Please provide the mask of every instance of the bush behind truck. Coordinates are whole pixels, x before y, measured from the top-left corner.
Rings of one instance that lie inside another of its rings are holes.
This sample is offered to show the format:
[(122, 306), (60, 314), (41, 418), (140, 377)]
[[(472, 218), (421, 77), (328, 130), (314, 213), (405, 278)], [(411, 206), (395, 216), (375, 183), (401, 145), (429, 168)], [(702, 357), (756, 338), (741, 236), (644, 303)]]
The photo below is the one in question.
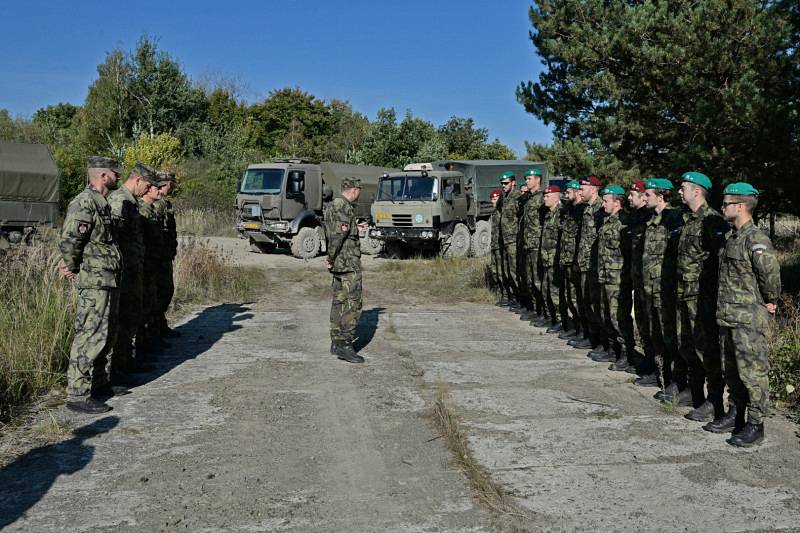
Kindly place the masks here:
[[(241, 236), (248, 239), (252, 250), (263, 253), (272, 252), (275, 248), (288, 246), (295, 257), (309, 259), (327, 250), (323, 226), (323, 206), (339, 193), (342, 179), (349, 177), (358, 177), (362, 184), (362, 192), (356, 204), (357, 217), (370, 221), (370, 204), (374, 196), (380, 176), (397, 170), (388, 168), (323, 162), (319, 163), (304, 159), (274, 159), (268, 163), (251, 164), (245, 171), (240, 183), (236, 200), (236, 227)], [(367, 235), (361, 242), (364, 253), (379, 253), (382, 243), (374, 241)]]
[(514, 171), (517, 176), (517, 186), (525, 185), (521, 177), (524, 171), (537, 168), (543, 172), (543, 185), (548, 181), (548, 164), (541, 162), (498, 160), (442, 160), (429, 163), (408, 165), (402, 172), (388, 173), (381, 177), (372, 210), (373, 225), (369, 233), (373, 239), (384, 241), (388, 255), (403, 256), (408, 250), (437, 249), (446, 257), (483, 256), (490, 252), (492, 206), (488, 196), (492, 190), (500, 188), (500, 175), (507, 171)]

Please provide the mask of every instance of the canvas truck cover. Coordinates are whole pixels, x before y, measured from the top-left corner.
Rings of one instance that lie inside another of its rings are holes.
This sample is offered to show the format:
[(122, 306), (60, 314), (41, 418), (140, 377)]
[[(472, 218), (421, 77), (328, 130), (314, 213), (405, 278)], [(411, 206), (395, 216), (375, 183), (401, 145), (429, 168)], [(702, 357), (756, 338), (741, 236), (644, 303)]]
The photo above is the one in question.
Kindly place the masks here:
[(0, 201), (21, 202), (52, 203), (57, 204), (60, 200), (60, 184), (58, 168), (47, 147), (40, 144), (30, 144), (0, 141)]
[(326, 185), (332, 189), (335, 197), (339, 194), (342, 179), (349, 177), (357, 177), (361, 180), (362, 190), (356, 206), (356, 214), (361, 217), (370, 217), (370, 206), (376, 193), (379, 180), (382, 175), (401, 171), (397, 169), (373, 166), (355, 165), (326, 162), (321, 162), (320, 166), (323, 179)]

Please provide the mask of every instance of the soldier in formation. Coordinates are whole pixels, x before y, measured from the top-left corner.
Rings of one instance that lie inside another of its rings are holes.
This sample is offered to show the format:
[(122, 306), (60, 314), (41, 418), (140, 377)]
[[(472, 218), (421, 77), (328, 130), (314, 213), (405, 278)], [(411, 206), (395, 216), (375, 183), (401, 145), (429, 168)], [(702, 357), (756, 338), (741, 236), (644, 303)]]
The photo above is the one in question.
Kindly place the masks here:
[[(540, 276), (508, 279), (513, 270), (505, 266), (506, 277), (496, 277), (501, 294), (511, 283), (524, 284), (530, 295), (540, 292), (548, 320), (532, 322), (581, 349), (592, 347), (589, 355), (594, 361), (610, 363), (609, 369), (637, 374), (636, 385), (657, 388), (655, 399), (691, 408), (685, 418), (704, 423), (703, 430), (730, 434), (729, 444), (746, 447), (762, 443), (768, 402), (768, 349), (766, 335), (780, 295), (780, 269), (770, 240), (752, 221), (759, 194), (749, 183), (734, 183), (725, 189), (722, 216), (707, 204), (713, 182), (701, 172), (688, 172), (682, 175), (678, 193), (685, 209), (672, 208), (675, 187), (670, 180), (657, 178), (634, 181), (628, 190), (611, 183), (598, 194), (600, 182), (592, 176), (568, 183), (562, 199), (558, 187), (545, 187), (543, 197), (543, 217), (538, 225), (529, 212), (532, 195), (513, 212), (508, 204), (499, 209), (497, 256), (508, 262), (510, 254), (500, 252), (504, 242), (524, 242), (526, 269), (536, 260)], [(540, 233), (537, 259), (534, 254), (532, 230)], [(729, 392), (728, 411), (724, 408), (723, 395), (726, 384)], [(505, 174), (500, 182), (506, 184), (506, 199), (512, 189)], [(516, 235), (510, 222), (517, 219)]]
[(77, 412), (94, 414), (106, 412), (112, 409), (104, 401), (111, 396), (125, 394), (136, 382), (130, 374), (149, 370), (143, 363), (145, 354), (143, 337), (155, 337), (156, 331), (149, 326), (161, 308), (153, 305), (158, 298), (154, 291), (157, 269), (152, 258), (161, 256), (166, 232), (164, 219), (155, 213), (152, 206), (160, 197), (165, 183), (154, 169), (137, 162), (122, 187), (117, 187), (121, 169), (119, 162), (107, 157), (91, 156), (87, 163), (88, 187), (70, 202), (62, 229), (59, 248), (62, 258), (60, 266), (63, 275), (72, 282), (78, 294), (74, 341), (70, 351), (67, 392), (67, 408)]

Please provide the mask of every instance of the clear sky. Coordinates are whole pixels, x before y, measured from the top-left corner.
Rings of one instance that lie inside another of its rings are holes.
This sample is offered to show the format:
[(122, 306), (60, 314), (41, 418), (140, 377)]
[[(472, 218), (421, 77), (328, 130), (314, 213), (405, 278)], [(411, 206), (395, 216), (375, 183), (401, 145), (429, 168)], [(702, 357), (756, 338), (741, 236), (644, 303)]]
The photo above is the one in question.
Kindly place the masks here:
[(288, 86), (298, 87), (324, 99), (337, 98), (349, 101), (355, 109), (373, 118), (380, 107), (395, 107), (401, 116), (406, 109), (438, 125), (453, 115), (469, 117), (524, 156), (524, 141), (550, 142), (551, 132), (517, 103), (513, 92), (520, 81), (535, 79), (542, 67), (529, 39), (528, 0), (396, 0), (230, 0), (224, 1), (188, 0), (123, 2), (86, 0), (6, 0), (0, 9), (4, 23), (0, 38), (0, 104), (14, 115), (30, 116), (37, 108), (63, 101), (82, 104), (87, 90), (107, 52), (117, 47), (130, 51), (143, 33), (158, 39), (160, 48), (178, 60), (192, 79), (236, 78), (243, 88), (243, 97), (250, 102), (264, 98), (272, 90)]

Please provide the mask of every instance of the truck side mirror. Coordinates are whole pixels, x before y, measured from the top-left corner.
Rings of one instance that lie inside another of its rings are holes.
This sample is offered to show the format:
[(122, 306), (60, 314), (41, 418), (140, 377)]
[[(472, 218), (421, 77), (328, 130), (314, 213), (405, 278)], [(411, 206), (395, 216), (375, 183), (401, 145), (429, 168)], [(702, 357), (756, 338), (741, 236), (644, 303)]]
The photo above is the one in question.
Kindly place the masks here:
[(289, 172), (287, 186), (287, 192), (292, 196), (298, 196), (304, 192), (304, 172), (297, 170), (293, 170)]

